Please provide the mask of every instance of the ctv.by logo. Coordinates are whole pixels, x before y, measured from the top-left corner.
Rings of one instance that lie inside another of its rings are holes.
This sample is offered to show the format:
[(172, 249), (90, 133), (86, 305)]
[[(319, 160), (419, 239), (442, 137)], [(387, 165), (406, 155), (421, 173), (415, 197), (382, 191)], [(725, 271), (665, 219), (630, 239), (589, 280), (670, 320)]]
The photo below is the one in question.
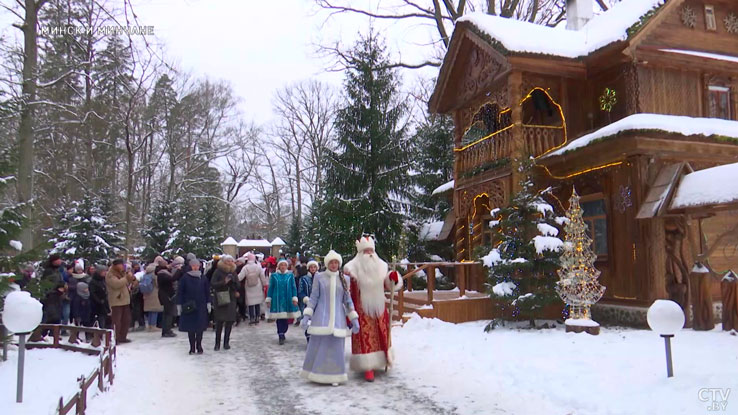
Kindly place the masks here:
[(731, 390), (730, 388), (701, 388), (698, 392), (698, 399), (702, 402), (710, 402), (707, 407), (708, 411), (726, 411), (728, 400)]

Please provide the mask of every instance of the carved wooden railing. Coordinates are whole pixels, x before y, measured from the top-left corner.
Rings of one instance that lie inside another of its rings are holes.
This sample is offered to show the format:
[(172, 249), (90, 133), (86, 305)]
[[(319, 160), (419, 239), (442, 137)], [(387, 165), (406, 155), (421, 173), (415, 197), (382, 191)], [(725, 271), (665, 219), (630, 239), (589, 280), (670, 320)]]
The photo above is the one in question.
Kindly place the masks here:
[(565, 136), (564, 127), (537, 126), (523, 125), (522, 130), (527, 153), (535, 157), (542, 155), (547, 151), (564, 143)]
[(413, 290), (411, 277), (421, 271), (424, 271), (427, 277), (426, 304), (433, 304), (436, 283), (435, 270), (438, 268), (454, 268), (454, 279), (460, 297), (465, 295), (469, 277), (471, 274), (470, 267), (479, 264), (475, 262), (424, 262), (422, 263), (412, 263), (390, 264), (390, 269), (394, 269), (397, 267), (404, 267), (408, 271), (402, 276), (403, 282), (403, 287), (396, 293), (397, 307), (397, 314), (390, 316), (391, 319), (402, 320), (405, 310), (405, 303), (404, 292)]
[(512, 140), (511, 127), (507, 127), (489, 136), (463, 147), (455, 151), (458, 163), (458, 174), (462, 175), (470, 172), (496, 160), (507, 158), (511, 156), (513, 147)]

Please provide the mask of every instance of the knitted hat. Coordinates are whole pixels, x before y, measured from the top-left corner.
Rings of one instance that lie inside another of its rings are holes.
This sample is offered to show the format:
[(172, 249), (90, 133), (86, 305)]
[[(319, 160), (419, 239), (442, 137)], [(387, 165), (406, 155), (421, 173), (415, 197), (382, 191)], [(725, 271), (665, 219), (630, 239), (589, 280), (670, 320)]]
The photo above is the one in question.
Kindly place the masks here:
[(319, 269), (320, 268), (318, 262), (312, 259), (307, 263), (307, 268), (310, 268), (311, 265), (315, 265), (314, 266)]
[(224, 255), (223, 254), (220, 258), (220, 261), (225, 262), (234, 261), (234, 258), (230, 255), (226, 255), (228, 254)]
[(193, 253), (188, 253), (186, 256), (186, 258), (188, 262), (193, 260), (197, 259), (196, 255)]
[(342, 264), (342, 258), (340, 254), (333, 250), (330, 250), (324, 259), (324, 264), (328, 265), (332, 260), (337, 260), (339, 264), (339, 268)]
[(373, 237), (371, 236), (366, 236), (366, 235), (357, 239), (356, 244), (357, 252), (362, 253), (365, 249), (370, 248), (374, 250), (375, 248), (375, 241)]
[(286, 258), (281, 258), (277, 261), (277, 265), (278, 265), (283, 262), (287, 264), (289, 267), (289, 263)]
[(173, 266), (182, 265), (186, 262), (183, 257), (179, 256), (176, 257), (175, 257), (172, 263)]

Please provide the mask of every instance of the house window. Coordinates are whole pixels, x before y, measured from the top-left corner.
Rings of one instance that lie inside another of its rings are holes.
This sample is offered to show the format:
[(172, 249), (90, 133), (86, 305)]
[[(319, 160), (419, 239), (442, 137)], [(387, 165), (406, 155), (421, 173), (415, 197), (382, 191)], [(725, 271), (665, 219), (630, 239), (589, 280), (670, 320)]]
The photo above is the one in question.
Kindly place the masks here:
[(608, 253), (607, 218), (605, 206), (605, 200), (602, 198), (593, 200), (580, 202), (583, 218), (588, 227), (588, 233), (593, 242), (593, 251), (599, 256), (606, 256)]
[(706, 29), (709, 31), (716, 31), (717, 29), (716, 19), (715, 15), (714, 6), (710, 5), (705, 5), (705, 17)]
[(722, 86), (710, 85), (708, 88), (708, 116), (711, 118), (732, 119), (730, 100), (730, 88)]

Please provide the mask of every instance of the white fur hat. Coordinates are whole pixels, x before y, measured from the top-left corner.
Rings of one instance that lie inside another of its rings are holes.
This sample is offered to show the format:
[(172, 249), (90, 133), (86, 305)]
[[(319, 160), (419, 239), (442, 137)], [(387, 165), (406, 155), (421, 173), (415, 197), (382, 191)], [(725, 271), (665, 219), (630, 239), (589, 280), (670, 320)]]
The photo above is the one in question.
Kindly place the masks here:
[(317, 261), (313, 260), (310, 260), (307, 264), (307, 268), (308, 268), (312, 265), (317, 266), (315, 267), (319, 269), (320, 267)]
[(373, 237), (371, 236), (365, 235), (356, 240), (356, 244), (357, 252), (360, 253), (364, 251), (365, 249), (370, 248), (374, 250), (375, 248), (375, 241)]
[(331, 260), (337, 260), (339, 263), (339, 268), (342, 264), (342, 258), (340, 254), (333, 250), (330, 250), (326, 255), (323, 260), (325, 265), (327, 266)]

